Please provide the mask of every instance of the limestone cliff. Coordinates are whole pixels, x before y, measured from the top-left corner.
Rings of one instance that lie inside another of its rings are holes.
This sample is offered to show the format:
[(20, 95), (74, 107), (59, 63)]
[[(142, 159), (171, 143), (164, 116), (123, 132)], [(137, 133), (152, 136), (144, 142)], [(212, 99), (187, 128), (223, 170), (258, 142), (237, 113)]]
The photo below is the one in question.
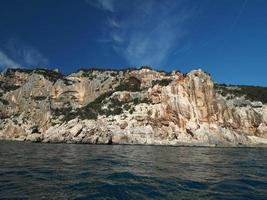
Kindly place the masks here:
[(29, 70), (21, 69), (9, 69), (0, 76), (0, 139), (39, 142), (95, 143), (96, 144), (151, 144), (174, 145), (200, 145), (209, 146), (224, 145), (236, 146), (243, 145), (250, 146), (263, 145), (267, 144), (267, 89), (258, 87), (232, 86), (214, 84), (209, 75), (200, 70), (194, 70), (187, 74), (176, 72), (169, 73), (157, 71), (145, 67), (138, 69), (116, 70), (82, 69), (75, 73), (65, 76), (55, 71), (40, 69)]

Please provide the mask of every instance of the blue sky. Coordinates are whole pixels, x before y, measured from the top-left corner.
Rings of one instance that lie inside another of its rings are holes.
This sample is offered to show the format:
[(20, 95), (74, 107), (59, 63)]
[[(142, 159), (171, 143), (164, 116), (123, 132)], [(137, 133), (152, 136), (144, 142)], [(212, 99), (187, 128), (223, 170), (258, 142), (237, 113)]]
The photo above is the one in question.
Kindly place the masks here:
[(59, 68), (61, 72), (67, 74), (83, 67), (123, 68), (129, 66), (135, 66), (148, 65), (154, 68), (168, 71), (173, 70), (179, 70), (183, 72), (187, 72), (193, 69), (200, 68), (210, 73), (216, 82), (225, 83), (267, 86), (267, 0), (261, 0), (134, 0), (29, 0), (25, 1), (19, 0), (0, 0), (0, 68), (13, 67), (28, 67), (43, 66), (51, 68)]

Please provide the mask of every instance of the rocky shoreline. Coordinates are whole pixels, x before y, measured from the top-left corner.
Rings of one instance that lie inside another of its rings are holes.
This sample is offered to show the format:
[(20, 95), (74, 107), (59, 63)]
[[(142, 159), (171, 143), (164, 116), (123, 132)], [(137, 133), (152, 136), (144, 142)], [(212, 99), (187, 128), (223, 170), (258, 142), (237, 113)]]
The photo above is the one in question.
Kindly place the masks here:
[(9, 69), (0, 76), (0, 140), (9, 140), (52, 143), (112, 144), (172, 145), (177, 146), (228, 146), (232, 147), (253, 146), (267, 146), (267, 98), (263, 95), (257, 95), (257, 91), (261, 94), (267, 93), (266, 88), (256, 87), (231, 86), (214, 84), (209, 75), (201, 70), (194, 70), (187, 74), (176, 72), (169, 73), (156, 71), (146, 67), (138, 69), (115, 70), (83, 69), (75, 73), (65, 76), (55, 71), (40, 69), (29, 70), (21, 69)]

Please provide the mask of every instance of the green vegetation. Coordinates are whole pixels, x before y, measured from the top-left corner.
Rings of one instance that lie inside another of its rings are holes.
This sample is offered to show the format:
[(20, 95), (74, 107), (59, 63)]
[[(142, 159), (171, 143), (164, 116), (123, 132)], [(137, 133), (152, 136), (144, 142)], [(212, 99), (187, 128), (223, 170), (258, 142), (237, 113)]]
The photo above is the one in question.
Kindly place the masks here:
[[(63, 115), (63, 121), (68, 121), (77, 117), (81, 119), (97, 119), (98, 115), (104, 115), (108, 116), (113, 115), (117, 115), (122, 114), (124, 110), (130, 111), (131, 115), (134, 111), (134, 106), (138, 104), (143, 103), (151, 104), (153, 102), (147, 98), (143, 99), (141, 99), (135, 98), (133, 101), (125, 103), (120, 101), (116, 98), (111, 98), (110, 100), (106, 100), (114, 93), (112, 92), (106, 92), (98, 97), (92, 102), (81, 108), (75, 109), (77, 110), (72, 110), (70, 106), (65, 108), (55, 109), (54, 108), (53, 113), (55, 116), (59, 116)], [(107, 105), (107, 107), (103, 109), (103, 105)]]
[[(112, 76), (118, 75), (116, 74), (121, 71), (125, 73), (126, 72), (128, 72), (136, 70), (146, 69), (153, 70), (158, 72), (163, 73), (166, 75), (170, 75), (172, 73), (167, 71), (154, 69), (152, 67), (148, 66), (141, 66), (139, 67), (127, 67), (119, 69), (115, 68), (107, 68), (95, 67), (81, 68), (76, 72), (83, 71), (85, 76), (87, 75), (85, 74), (91, 75), (89, 74), (95, 71), (101, 72), (110, 71), (112, 72), (111, 75)], [(177, 70), (175, 71), (179, 72), (181, 71)]]
[(59, 116), (63, 115), (64, 116), (63, 121), (69, 121), (73, 119), (77, 116), (75, 112), (76, 111), (73, 111), (71, 107), (66, 107), (62, 108), (57, 108), (52, 110), (52, 111), (55, 116)]
[(0, 119), (6, 119), (10, 117), (5, 113), (0, 112)]
[(76, 110), (75, 117), (80, 117), (82, 119), (97, 119), (98, 114), (97, 109), (98, 111), (102, 109), (98, 107), (94, 108), (93, 109), (92, 104), (88, 104), (88, 105), (82, 108)]
[(127, 91), (136, 92), (141, 91), (140, 87), (141, 85), (141, 81), (138, 79), (134, 77), (131, 77), (129, 78), (124, 81), (120, 83), (121, 84), (114, 89), (117, 91)]
[(7, 69), (5, 73), (5, 75), (10, 76), (12, 76), (15, 72), (26, 73), (32, 73), (33, 70), (31, 69), (17, 68), (9, 68), (11, 69)]
[(44, 77), (52, 82), (56, 82), (56, 81), (61, 79), (62, 80), (63, 80), (65, 85), (69, 85), (73, 84), (72, 81), (66, 79), (64, 75), (57, 71), (47, 69), (37, 68), (33, 70), (33, 72), (44, 76)]
[(118, 72), (112, 72), (111, 71), (110, 76), (114, 77), (118, 75)]
[(115, 107), (114, 109), (109, 111), (109, 113), (107, 113), (107, 116), (112, 115), (118, 115), (123, 113), (123, 109), (120, 107)]
[(40, 68), (28, 69), (19, 68), (15, 68), (13, 69), (7, 69), (7, 71), (5, 73), (6, 76), (12, 76), (15, 72), (26, 73), (35, 73), (43, 75), (44, 77), (54, 82), (59, 79), (63, 79), (65, 77), (62, 74), (56, 71), (47, 69)]
[(12, 85), (5, 83), (1, 82), (3, 83), (0, 83), (0, 88), (6, 92), (12, 91), (17, 89), (21, 86), (16, 85)]
[(123, 109), (128, 111), (129, 110), (131, 109), (131, 105), (127, 104), (125, 104), (124, 106), (123, 104)]
[(34, 133), (40, 133), (39, 130), (39, 129), (38, 125), (35, 125), (31, 127), (31, 131), (32, 135)]
[(9, 82), (0, 81), (0, 88), (6, 92), (12, 91), (18, 89), (20, 86), (8, 83)]
[(170, 84), (172, 81), (171, 79), (161, 79), (159, 80), (153, 80), (152, 83), (152, 87), (158, 84), (158, 85), (162, 86), (166, 86)]
[(104, 100), (112, 95), (112, 92), (106, 92), (98, 97), (92, 102), (85, 106), (77, 110), (77, 114), (82, 118), (80, 119), (97, 119), (98, 114), (105, 114), (105, 112), (102, 108), (103, 103), (104, 105)]
[(52, 70), (44, 69), (37, 68), (33, 70), (33, 72), (44, 76), (44, 77), (52, 82), (55, 82), (60, 79), (64, 80), (65, 79), (63, 75), (60, 73)]
[(87, 77), (91, 80), (95, 79), (97, 76), (92, 74), (94, 73), (90, 71), (83, 71), (82, 75), (83, 77)]
[(5, 73), (6, 76), (12, 77), (15, 72), (26, 73), (31, 74), (29, 73), (34, 73), (42, 75), (48, 80), (52, 82), (55, 82), (60, 79), (63, 80), (66, 85), (68, 85), (73, 84), (65, 78), (64, 75), (56, 71), (47, 69), (40, 68), (30, 69), (14, 68), (16, 69), (7, 69), (7, 71)]
[(92, 73), (96, 72), (100, 72), (111, 71), (111, 75), (110, 73), (111, 76), (116, 76), (120, 70), (118, 69), (110, 69), (106, 68), (106, 69), (94, 67), (90, 67), (92, 68), (81, 68), (76, 72), (82, 71), (82, 76), (87, 77), (91, 80), (95, 79), (97, 76)]
[(65, 107), (67, 108), (59, 108), (53, 109), (53, 114), (57, 116), (63, 115), (67, 115), (70, 111), (71, 112), (72, 109), (69, 107)]
[(152, 70), (152, 68), (148, 66), (142, 66), (138, 67), (128, 67), (120, 69), (114, 68), (109, 68), (109, 67), (107, 68), (95, 67), (81, 68), (77, 71), (90, 72), (97, 71), (101, 72), (108, 71), (116, 72), (125, 71), (130, 71), (144, 69), (148, 69)]
[(2, 104), (5, 105), (9, 105), (9, 102), (7, 100), (3, 99), (0, 98), (0, 102), (4, 103)]
[(100, 115), (107, 115), (105, 116), (113, 115), (117, 115), (122, 113), (123, 111), (122, 107), (123, 105), (124, 104), (117, 99), (112, 99), (108, 102), (111, 104), (109, 104), (107, 109), (103, 109), (102, 106), (107, 103), (106, 99), (112, 95), (112, 92), (108, 92), (101, 95), (92, 102), (87, 105), (84, 107), (77, 110), (77, 115), (82, 119), (97, 119), (97, 116)]
[(267, 104), (267, 87), (252, 86), (234, 85), (219, 84), (215, 84), (215, 91), (222, 95), (223, 96), (231, 95), (235, 97), (239, 97), (244, 96), (249, 100), (254, 101), (260, 101), (265, 104), (266, 102)]
[(37, 101), (41, 101), (46, 99), (48, 97), (44, 96), (31, 96), (32, 99)]
[(110, 102), (109, 106), (108, 107), (108, 111), (107, 109), (105, 113), (107, 116), (112, 115), (118, 115), (122, 113), (123, 113), (123, 111), (122, 106), (124, 105), (123, 102), (119, 101), (120, 100), (113, 98), (115, 99), (111, 99)]
[(153, 70), (152, 67), (148, 66), (142, 66), (138, 69), (146, 69)]
[(136, 105), (141, 104), (139, 103), (153, 104), (152, 100), (151, 100), (147, 98), (142, 99), (136, 98), (133, 100), (133, 104)]
[(129, 112), (130, 114), (134, 114), (132, 113), (136, 110), (135, 109), (134, 107), (130, 109)]
[(57, 80), (61, 80), (63, 81), (65, 85), (71, 85), (74, 83), (70, 80), (67, 80), (64, 76), (64, 75), (59, 72), (53, 70), (45, 69), (44, 69), (37, 68), (33, 70), (33, 72), (44, 76), (45, 78), (46, 79), (52, 82), (56, 82)]
[(108, 78), (109, 77), (105, 77), (102, 81), (101, 79), (101, 83), (104, 83)]
[(57, 116), (63, 115), (64, 116), (63, 121), (68, 121), (77, 117), (79, 117), (82, 119), (97, 119), (98, 114), (105, 114), (105, 111), (101, 109), (104, 102), (103, 102), (107, 97), (111, 96), (112, 92), (108, 92), (106, 93), (105, 93), (96, 98), (95, 101), (92, 102), (81, 108), (75, 109), (77, 110), (72, 110), (71, 107), (62, 108), (53, 110), (54, 115)]
[(91, 73), (95, 71), (101, 72), (110, 71), (116, 72), (121, 71), (120, 69), (108, 68), (93, 67), (90, 67), (86, 68), (81, 68), (76, 72), (82, 71), (87, 73)]
[(143, 98), (145, 99), (142, 99), (141, 98), (140, 103), (153, 104), (152, 100), (147, 98)]

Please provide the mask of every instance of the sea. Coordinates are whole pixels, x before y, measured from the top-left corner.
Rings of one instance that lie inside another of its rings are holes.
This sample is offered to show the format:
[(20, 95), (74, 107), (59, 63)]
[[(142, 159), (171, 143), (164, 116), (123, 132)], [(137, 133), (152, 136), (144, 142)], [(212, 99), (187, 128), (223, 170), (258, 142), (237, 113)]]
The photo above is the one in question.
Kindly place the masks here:
[(190, 200), (199, 199), (220, 199), (224, 200), (231, 199), (258, 199), (267, 200), (267, 148), (222, 148), (157, 146), (127, 145), (98, 145), (76, 144), (49, 144), (0, 141), (0, 199), (99, 199), (103, 200), (122, 199), (186, 199)]

